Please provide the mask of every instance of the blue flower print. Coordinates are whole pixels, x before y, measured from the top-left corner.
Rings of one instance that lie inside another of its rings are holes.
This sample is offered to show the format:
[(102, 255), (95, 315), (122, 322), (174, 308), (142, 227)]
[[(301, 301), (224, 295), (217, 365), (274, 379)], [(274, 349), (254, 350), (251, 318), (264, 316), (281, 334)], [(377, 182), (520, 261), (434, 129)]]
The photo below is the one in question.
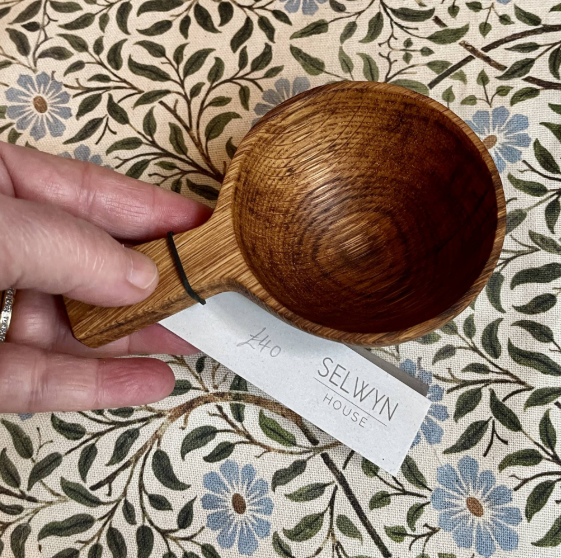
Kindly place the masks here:
[(273, 502), (267, 495), (270, 486), (264, 479), (256, 479), (256, 469), (248, 463), (240, 469), (238, 464), (231, 460), (226, 460), (220, 467), (220, 475), (216, 472), (210, 472), (204, 475), (203, 480), (204, 487), (212, 492), (204, 495), (201, 501), (204, 510), (214, 510), (207, 517), (207, 526), (214, 531), (220, 531), (217, 537), (218, 544), (223, 548), (228, 549), (232, 547), (238, 538), (238, 552), (243, 555), (252, 555), (258, 549), (258, 541), (256, 537), (261, 539), (269, 536), (271, 524), (263, 517), (272, 515), (273, 507)]
[[(103, 162), (101, 156), (97, 154), (91, 154), (91, 150), (87, 145), (81, 144), (73, 151), (73, 155), (68, 152), (65, 152), (58, 155), (65, 158), (72, 158), (81, 161), (86, 162), (90, 162), (97, 165), (102, 165)], [(106, 165), (104, 165), (108, 168), (112, 168)]]
[(469, 456), (464, 456), (458, 463), (457, 471), (449, 463), (437, 468), (437, 479), (441, 487), (436, 487), (431, 496), (431, 501), (434, 508), (439, 511), (439, 525), (445, 532), (451, 532), (456, 545), (461, 548), (470, 548), (474, 545), (479, 555), (488, 558), (496, 551), (497, 545), (504, 551), (515, 551), (518, 546), (518, 534), (509, 526), (516, 526), (523, 520), (519, 508), (508, 506), (512, 499), (512, 490), (504, 485), (495, 486), (497, 480), (491, 471), (484, 471), (480, 473), (477, 461)]
[(497, 0), (498, 3), (505, 5), (509, 3), (510, 3), (511, 0)]
[[(275, 82), (275, 89), (269, 89), (263, 92), (262, 98), (265, 103), (258, 103), (255, 107), (255, 112), (258, 116), (262, 116), (281, 103), (290, 98), (309, 89), (310, 87), (310, 81), (305, 77), (298, 77), (294, 79), (291, 87), (290, 81), (284, 77)], [(257, 122), (257, 118), (253, 123)]]
[[(317, 12), (318, 8), (316, 1), (322, 4), (327, 0), (302, 0), (302, 13), (305, 15), (313, 15)], [(281, 2), (286, 2), (285, 6), (285, 10), (289, 13), (294, 13), (298, 12), (300, 8), (301, 0), (281, 0)]]
[(19, 414), (20, 420), (22, 420), (22, 421), (30, 419), (32, 416), (33, 418), (34, 413), (21, 413), (23, 414)]
[(432, 373), (421, 368), (420, 361), (417, 366), (412, 360), (408, 359), (400, 364), (400, 368), (415, 378), (430, 386), (428, 391), (427, 396), (432, 403), (426, 416), (421, 426), (420, 432), (418, 432), (413, 442), (411, 447), (413, 447), (421, 441), (421, 432), (429, 444), (433, 445), (441, 442), (444, 430), (436, 421), (443, 422), (449, 418), (449, 414), (446, 406), (439, 403), (443, 399), (444, 389), (437, 384), (433, 384), (433, 378)]
[(522, 131), (528, 129), (529, 124), (527, 116), (520, 114), (515, 114), (509, 118), (510, 113), (506, 107), (496, 107), (492, 112), (486, 111), (477, 111), (467, 123), (481, 139), (491, 154), (499, 172), (504, 172), (507, 163), (514, 163), (520, 161), (522, 154), (521, 148), (527, 148), (531, 142), (530, 136)]
[(6, 113), (9, 118), (16, 120), (16, 128), (21, 131), (26, 129), (31, 125), (30, 135), (37, 141), (43, 138), (48, 130), (52, 137), (61, 137), (66, 128), (61, 119), (65, 120), (71, 118), (71, 110), (67, 105), (70, 99), (69, 93), (62, 90), (62, 84), (50, 78), (44, 71), (34, 78), (27, 75), (20, 75), (17, 81), (19, 88), (11, 87), (5, 91), (7, 102), (15, 104), (8, 105)]

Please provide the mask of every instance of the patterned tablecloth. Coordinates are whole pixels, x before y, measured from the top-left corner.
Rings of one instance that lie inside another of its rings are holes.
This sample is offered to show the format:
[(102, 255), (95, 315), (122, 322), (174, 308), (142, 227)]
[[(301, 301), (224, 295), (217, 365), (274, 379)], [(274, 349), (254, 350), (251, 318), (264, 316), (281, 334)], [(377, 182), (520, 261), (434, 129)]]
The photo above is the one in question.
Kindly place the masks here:
[(314, 86), (342, 79), (386, 81), (414, 89), (445, 104), (468, 122), (491, 152), (503, 179), (508, 205), (508, 234), (500, 262), (485, 291), (459, 318), (420, 340), (380, 351), (381, 355), (430, 385), (432, 405), (398, 477), (392, 477), (318, 431), (208, 357), (161, 357), (177, 371), (174, 394), (157, 405), (82, 413), (2, 416), (0, 428), (0, 552), (5, 556), (209, 558), (243, 555), (294, 557), (354, 557), (399, 556), (433, 558), (559, 556), (561, 549), (561, 446), (555, 442), (561, 427), (561, 312), (557, 298), (561, 289), (561, 79), (561, 5), (555, 0), (223, 0), (0, 0), (0, 139), (99, 164), (212, 204), (236, 146), (255, 120), (286, 98)]

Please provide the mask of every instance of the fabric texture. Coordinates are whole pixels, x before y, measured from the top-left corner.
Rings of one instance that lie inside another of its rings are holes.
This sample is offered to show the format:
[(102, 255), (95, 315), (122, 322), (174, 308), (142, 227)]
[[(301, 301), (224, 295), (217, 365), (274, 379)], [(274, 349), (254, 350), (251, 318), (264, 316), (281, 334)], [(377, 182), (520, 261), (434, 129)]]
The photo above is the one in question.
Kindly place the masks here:
[(561, 286), (561, 4), (554, 0), (198, 0), (4, 0), (0, 2), (0, 136), (2, 140), (102, 165), (213, 204), (229, 161), (242, 137), (259, 117), (290, 96), (329, 81), (347, 79), (393, 82), (430, 96), (451, 108), (473, 128), (491, 152), (503, 179), (508, 209), (508, 233), (497, 269), (483, 293), (460, 317), (422, 339), (376, 352), (428, 384), (432, 405), (398, 477), (394, 478), (292, 414), (269, 397), (204, 355), (187, 358), (161, 356), (177, 373), (177, 386), (172, 396), (156, 405), (79, 413), (0, 417), (0, 552), (3, 556), (216, 558), (241, 555), (269, 557), (367, 557), (388, 556), (441, 558), (559, 556), (561, 541), (561, 461), (556, 438), (561, 426), (561, 309), (557, 304)]

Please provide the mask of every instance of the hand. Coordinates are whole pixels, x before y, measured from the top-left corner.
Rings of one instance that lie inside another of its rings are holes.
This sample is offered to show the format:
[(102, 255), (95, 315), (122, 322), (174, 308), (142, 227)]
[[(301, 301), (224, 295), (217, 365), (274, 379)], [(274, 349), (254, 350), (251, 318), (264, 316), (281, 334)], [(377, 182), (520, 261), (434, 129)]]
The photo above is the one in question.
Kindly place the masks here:
[(139, 302), (152, 293), (158, 282), (157, 267), (148, 257), (124, 246), (113, 237), (130, 244), (162, 237), (169, 231), (181, 232), (199, 225), (209, 217), (211, 211), (205, 206), (176, 194), (91, 164), (62, 158), (0, 142), (0, 291), (14, 286), (17, 291), (7, 342), (0, 344), (0, 413), (81, 410), (138, 405), (159, 400), (168, 395), (174, 387), (174, 374), (166, 364), (156, 359), (138, 358), (117, 359), (112, 357), (134, 354), (192, 354), (197, 350), (161, 326), (156, 325), (97, 349), (89, 349), (73, 337), (60, 295), (101, 306), (121, 306)]

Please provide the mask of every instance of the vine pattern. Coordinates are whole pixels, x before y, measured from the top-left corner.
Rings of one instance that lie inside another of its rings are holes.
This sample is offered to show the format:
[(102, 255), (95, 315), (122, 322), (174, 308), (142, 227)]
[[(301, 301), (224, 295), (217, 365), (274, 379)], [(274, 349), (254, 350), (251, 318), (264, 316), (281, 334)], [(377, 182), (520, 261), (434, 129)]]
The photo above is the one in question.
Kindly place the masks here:
[[(166, 358), (178, 375), (173, 396), (156, 405), (61, 415), (5, 416), (0, 421), (0, 555), (67, 558), (135, 555), (189, 558), (252, 554), (292, 558), (390, 556), (445, 558), (499, 555), (520, 556), (561, 545), (561, 460), (556, 446), (561, 413), (561, 341), (559, 334), (561, 171), (561, 4), (554, 2), (432, 0), (223, 0), (0, 0), (0, 139), (101, 164), (213, 205), (235, 148), (257, 117), (295, 93), (335, 80), (354, 79), (389, 82), (432, 96), (464, 118), (488, 147), (502, 176), (507, 202), (507, 236), (501, 258), (488, 286), (470, 308), (443, 328), (411, 343), (379, 350), (379, 354), (430, 385), (431, 410), (398, 476), (393, 477), (329, 437), (206, 356)], [(251, 476), (261, 495), (255, 500), (241, 484), (219, 506), (239, 520), (232, 535), (209, 507), (209, 474)], [(460, 490), (466, 505), (458, 511), (444, 491)], [(470, 523), (451, 524), (447, 517), (454, 510)]]

